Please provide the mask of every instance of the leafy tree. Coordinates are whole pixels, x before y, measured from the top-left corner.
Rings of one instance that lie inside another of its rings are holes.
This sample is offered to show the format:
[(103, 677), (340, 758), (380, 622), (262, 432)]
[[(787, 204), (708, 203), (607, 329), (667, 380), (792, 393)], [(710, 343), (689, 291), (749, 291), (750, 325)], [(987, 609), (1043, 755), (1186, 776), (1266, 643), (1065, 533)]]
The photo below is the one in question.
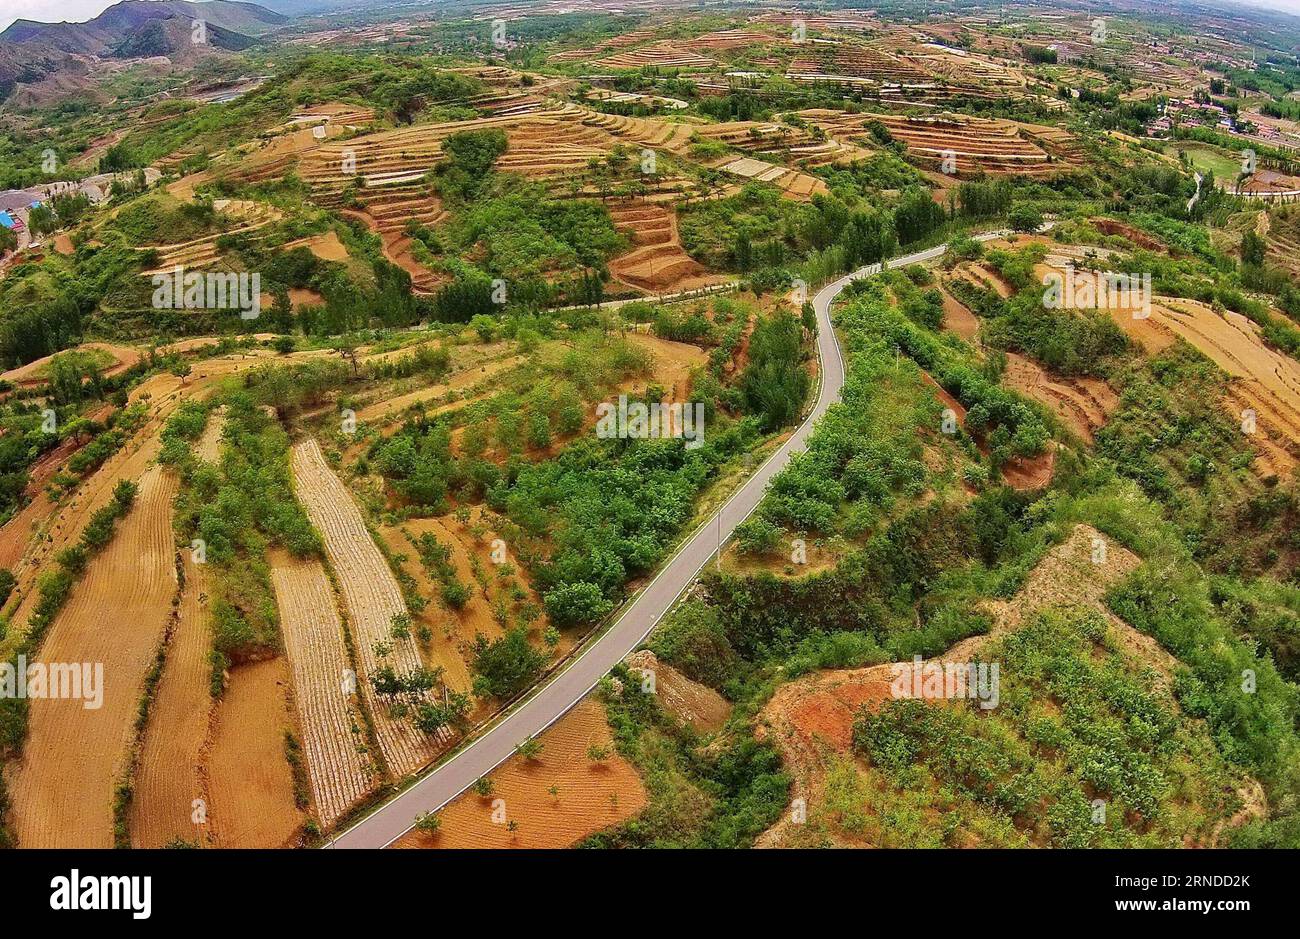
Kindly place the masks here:
[(470, 319), (470, 326), (478, 333), (480, 341), (484, 343), (488, 343), (492, 341), (495, 335), (498, 324), (496, 318), (489, 315), (477, 314)]
[(515, 627), (496, 640), (488, 641), (481, 633), (476, 636), (473, 646), (474, 692), (480, 697), (509, 698), (530, 685), (545, 664), (545, 656), (530, 644), (526, 628)]
[(983, 181), (979, 180), (963, 182), (958, 187), (957, 195), (961, 213), (966, 216), (976, 218), (996, 216), (1004, 214), (1009, 210), (1012, 200), (1013, 188), (1007, 179)]
[(441, 819), (439, 815), (433, 812), (422, 812), (416, 818), (414, 827), (418, 831), (427, 835), (433, 835), (439, 833), (441, 826)]
[(498, 129), (456, 132), (443, 140), (442, 151), (446, 159), (434, 168), (435, 182), (440, 192), (449, 199), (464, 202), (472, 201), (484, 186), (495, 162), (507, 150), (508, 140), (505, 133)]
[(761, 516), (755, 515), (739, 525), (735, 530), (738, 548), (743, 553), (753, 555), (762, 555), (771, 553), (779, 545), (781, 529)]
[(895, 208), (893, 213), (894, 227), (899, 243), (906, 245), (923, 238), (940, 227), (945, 221), (944, 209), (934, 201), (928, 190), (917, 188), (908, 191)]
[(1008, 215), (1008, 220), (1012, 229), (1018, 232), (1025, 232), (1029, 233), (1036, 232), (1043, 224), (1042, 214), (1028, 206), (1020, 205), (1013, 208)]
[(515, 750), (516, 754), (529, 761), (535, 761), (540, 755), (545, 747), (536, 737), (529, 737), (516, 746)]
[(472, 707), (471, 699), (468, 694), (448, 690), (443, 701), (421, 702), (416, 705), (413, 722), (419, 731), (432, 736), (445, 727), (449, 727), (458, 732), (464, 732), (468, 727), (468, 716)]
[(59, 229), (59, 219), (51, 207), (43, 203), (32, 208), (29, 213), (28, 226), (34, 235), (42, 236), (50, 234)]
[(614, 605), (605, 599), (600, 589), (596, 584), (582, 581), (560, 585), (546, 592), (544, 599), (547, 612), (554, 624), (561, 627), (592, 623), (602, 618)]
[(61, 226), (71, 226), (77, 224), (91, 208), (91, 203), (89, 197), (80, 191), (52, 196), (50, 203)]
[(803, 366), (801, 353), (803, 336), (802, 325), (791, 313), (782, 311), (759, 322), (753, 331), (749, 351), (750, 358), (740, 381), (740, 387), (749, 410), (759, 416), (763, 430), (769, 431), (791, 424), (798, 418), (812, 382)]
[(132, 168), (138, 165), (137, 159), (124, 143), (118, 143), (109, 147), (99, 161), (98, 167), (100, 173), (113, 173)]
[(1244, 234), (1241, 245), (1241, 263), (1258, 267), (1263, 265), (1267, 248), (1267, 241), (1254, 230), (1250, 229)]
[(490, 277), (476, 270), (467, 270), (461, 272), (453, 281), (442, 286), (434, 296), (432, 303), (432, 315), (435, 320), (441, 322), (467, 322), (477, 315), (489, 315), (498, 311), (493, 301), (493, 289)]
[(844, 247), (846, 267), (853, 268), (878, 262), (892, 254), (896, 241), (894, 226), (889, 218), (873, 210), (863, 210), (852, 213), (840, 240)]
[(442, 592), (443, 599), (454, 609), (462, 609), (468, 601), (471, 594), (469, 588), (459, 581), (452, 580), (444, 584)]

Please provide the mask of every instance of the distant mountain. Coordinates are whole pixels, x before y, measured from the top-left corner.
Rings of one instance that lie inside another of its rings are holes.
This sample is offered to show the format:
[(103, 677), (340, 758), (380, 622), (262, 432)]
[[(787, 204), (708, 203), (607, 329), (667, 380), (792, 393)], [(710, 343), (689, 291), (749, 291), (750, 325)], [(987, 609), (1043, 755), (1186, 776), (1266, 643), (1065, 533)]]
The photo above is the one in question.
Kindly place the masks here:
[[(174, 60), (187, 60), (203, 53), (202, 47), (193, 41), (194, 20), (187, 17), (174, 16), (149, 20), (129, 32), (119, 43), (112, 47), (110, 54), (117, 58), (142, 58), (154, 56), (166, 56)], [(203, 45), (211, 49), (238, 51), (255, 44), (255, 38), (205, 22)]]
[(46, 46), (65, 53), (76, 53), (97, 48), (103, 48), (106, 43), (106, 35), (104, 31), (94, 27), (89, 23), (66, 23), (52, 24), (20, 19), (10, 25), (0, 36), (0, 42), (6, 43), (10, 42)]
[(230, 0), (207, 0), (200, 2), (185, 0), (124, 0), (105, 10), (97, 17), (85, 23), (43, 23), (18, 19), (0, 34), (0, 43), (42, 44), (72, 54), (103, 55), (141, 27), (161, 19), (178, 18), (190, 21), (203, 20), (206, 24), (250, 37), (259, 37), (287, 23), (288, 18), (258, 5)]
[[(237, 51), (253, 45), (259, 38), (289, 22), (287, 17), (257, 4), (230, 0), (123, 0), (86, 23), (44, 23), (18, 19), (0, 34), (0, 103), (9, 97), (18, 83), (31, 84), (57, 71), (63, 71), (85, 57), (110, 58), (133, 58), (164, 56), (180, 64), (217, 51)], [(204, 21), (205, 43), (196, 45), (191, 39), (196, 19)]]
[(146, 20), (173, 14), (194, 20), (201, 19), (210, 25), (255, 37), (273, 31), (288, 22), (287, 17), (254, 3), (231, 0), (204, 0), (200, 2), (185, 0), (123, 0), (101, 13), (92, 23), (101, 23), (108, 28), (134, 28)]

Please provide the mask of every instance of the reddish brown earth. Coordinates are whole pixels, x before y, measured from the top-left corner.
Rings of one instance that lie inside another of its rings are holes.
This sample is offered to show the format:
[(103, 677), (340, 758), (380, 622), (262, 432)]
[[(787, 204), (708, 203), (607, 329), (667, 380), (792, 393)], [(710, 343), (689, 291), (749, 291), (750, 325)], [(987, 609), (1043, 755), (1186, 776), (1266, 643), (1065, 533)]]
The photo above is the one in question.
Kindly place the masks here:
[(1007, 353), (1007, 367), (1003, 380), (1007, 386), (1028, 396), (1052, 409), (1072, 431), (1088, 444), (1092, 443), (1095, 434), (1119, 405), (1119, 397), (1104, 380), (1090, 377), (1066, 378), (1054, 376), (1032, 360), (1014, 353)]
[[(1016, 457), (1002, 466), (1002, 478), (1008, 486), (1021, 490), (1030, 490), (1042, 488), (1050, 481), (1054, 472), (1056, 456), (1056, 445), (1050, 441), (1044, 453), (1031, 459)], [(932, 389), (942, 404), (954, 412), (958, 425), (965, 430), (966, 409), (927, 373), (922, 371), (922, 378)], [(983, 442), (978, 441), (981, 450), (987, 457), (987, 449)]]
[[(792, 799), (804, 799), (809, 820), (817, 818), (821, 810), (826, 773), (848, 759), (855, 773), (864, 769), (852, 756), (852, 728), (861, 707), (875, 708), (895, 697), (891, 686), (896, 672), (892, 663), (863, 668), (816, 671), (779, 687), (757, 717), (756, 736), (773, 742), (793, 777)], [(1055, 607), (1086, 608), (1102, 614), (1114, 629), (1113, 635), (1129, 654), (1150, 665), (1166, 690), (1176, 663), (1151, 637), (1133, 629), (1108, 611), (1103, 600), (1108, 590), (1135, 570), (1141, 559), (1089, 526), (1077, 524), (1063, 543), (1051, 548), (1030, 573), (1015, 597), (1007, 601), (989, 601), (985, 606), (995, 622), (989, 633), (960, 641), (940, 657), (940, 661), (971, 662), (989, 640), (1017, 628), (1038, 611)], [(790, 812), (759, 838), (758, 845), (768, 847), (799, 843), (802, 826), (792, 825)], [(1097, 561), (1096, 542), (1105, 544), (1105, 557)]]
[(944, 313), (943, 328), (953, 332), (968, 342), (974, 342), (979, 330), (979, 320), (967, 307), (946, 291), (943, 291), (943, 307)]
[[(625, 659), (630, 671), (641, 677), (644, 687), (653, 687), (659, 703), (667, 712), (701, 732), (712, 733), (721, 729), (731, 712), (731, 705), (714, 690), (691, 680), (672, 666), (658, 660), (653, 652), (643, 649), (633, 653)], [(648, 676), (652, 676), (653, 686), (647, 684)]]
[(706, 268), (687, 255), (681, 244), (675, 210), (660, 203), (632, 202), (610, 207), (610, 214), (616, 228), (630, 238), (632, 246), (627, 252), (610, 260), (608, 269), (614, 278), (626, 285), (647, 293), (668, 293), (692, 289), (727, 280), (723, 277), (709, 274)]
[[(539, 737), (543, 750), (535, 761), (515, 755), (491, 774), (493, 793), (486, 799), (469, 791), (440, 812), (441, 830), (432, 836), (411, 831), (395, 844), (403, 848), (562, 848), (636, 815), (647, 803), (646, 790), (633, 767), (617, 754), (601, 703), (588, 696)], [(610, 755), (600, 763), (587, 756), (592, 745), (607, 749)], [(494, 809), (502, 821), (493, 822)]]
[(110, 543), (93, 559), (49, 629), (39, 652), (40, 662), (103, 663), (102, 706), (90, 710), (74, 698), (31, 700), (28, 734), (20, 760), (6, 768), (12, 802), (11, 815), (20, 844), (27, 847), (111, 847), (113, 842), (113, 788), (128, 768), (130, 750), (135, 741), (135, 720), (146, 676), (163, 641), (177, 588), (171, 519), (177, 479), (157, 466), (144, 473), (135, 503), (121, 521)]
[(230, 672), (229, 680), (214, 715), (206, 762), (207, 782), (211, 800), (208, 807), (212, 842), (219, 847), (262, 848), (284, 847), (292, 843), (305, 818), (295, 804), (293, 777), (285, 752), (285, 731), (293, 729), (289, 701), (289, 673), (284, 657), (239, 665)]
[(195, 822), (195, 801), (208, 802), (201, 766), (214, 701), (210, 693), (211, 666), (209, 661), (212, 639), (204, 567), (192, 563), (188, 552), (182, 552), (185, 581), (171, 630), (163, 671), (151, 708), (142, 743), (130, 823), (132, 846), (155, 848), (164, 847), (175, 840), (202, 843), (206, 835), (205, 824)]

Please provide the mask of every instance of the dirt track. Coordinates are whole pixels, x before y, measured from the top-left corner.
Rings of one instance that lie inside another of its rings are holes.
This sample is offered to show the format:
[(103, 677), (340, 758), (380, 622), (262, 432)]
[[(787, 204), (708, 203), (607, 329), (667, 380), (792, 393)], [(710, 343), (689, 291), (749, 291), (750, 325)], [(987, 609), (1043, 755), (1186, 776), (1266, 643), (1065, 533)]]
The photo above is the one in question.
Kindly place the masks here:
[(222, 437), (225, 421), (225, 414), (223, 409), (218, 409), (210, 414), (203, 432), (195, 444), (194, 449), (196, 458), (214, 465), (220, 462)]

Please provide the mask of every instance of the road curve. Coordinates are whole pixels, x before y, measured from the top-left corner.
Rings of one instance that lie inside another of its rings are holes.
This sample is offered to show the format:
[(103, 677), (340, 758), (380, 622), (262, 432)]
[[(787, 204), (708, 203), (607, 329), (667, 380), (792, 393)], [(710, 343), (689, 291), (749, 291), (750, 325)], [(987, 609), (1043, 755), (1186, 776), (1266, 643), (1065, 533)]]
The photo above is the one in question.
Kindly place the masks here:
[[(845, 378), (845, 363), (830, 319), (830, 303), (851, 281), (879, 273), (882, 265), (872, 264), (826, 285), (812, 299), (818, 323), (817, 343), (821, 366), (819, 395), (811, 411), (793, 433), (729, 499), (694, 532), (631, 603), (611, 627), (502, 720), (392, 800), (384, 804), (327, 843), (331, 848), (380, 848), (388, 846), (412, 828), (418, 814), (439, 810), (512, 755), (517, 744), (543, 731), (579, 702), (614, 666), (637, 647), (714, 556), (720, 544), (759, 504), (771, 479), (798, 453), (804, 451), (815, 423), (839, 397)], [(947, 248), (944, 244), (892, 260), (891, 267), (936, 260)], [(1000, 231), (975, 236), (984, 242), (1008, 234)]]

